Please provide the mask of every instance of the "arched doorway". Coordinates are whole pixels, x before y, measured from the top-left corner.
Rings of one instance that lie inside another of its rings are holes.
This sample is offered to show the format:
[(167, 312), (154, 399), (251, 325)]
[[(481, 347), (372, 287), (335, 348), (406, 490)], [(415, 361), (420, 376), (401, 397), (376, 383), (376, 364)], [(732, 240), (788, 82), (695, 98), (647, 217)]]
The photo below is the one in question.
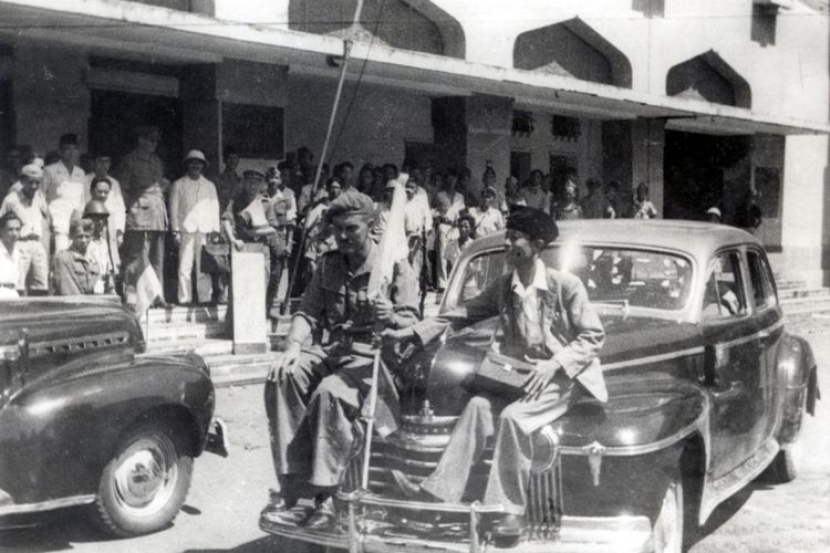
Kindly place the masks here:
[[(716, 205), (721, 209), (725, 223), (733, 224), (738, 206), (744, 201), (751, 182), (751, 136), (667, 130), (665, 138), (664, 163), (664, 209), (666, 218), (685, 219), (705, 219), (706, 210)], [(751, 108), (751, 90), (746, 80), (715, 52), (710, 51), (673, 66), (666, 75), (666, 95), (744, 108)]]

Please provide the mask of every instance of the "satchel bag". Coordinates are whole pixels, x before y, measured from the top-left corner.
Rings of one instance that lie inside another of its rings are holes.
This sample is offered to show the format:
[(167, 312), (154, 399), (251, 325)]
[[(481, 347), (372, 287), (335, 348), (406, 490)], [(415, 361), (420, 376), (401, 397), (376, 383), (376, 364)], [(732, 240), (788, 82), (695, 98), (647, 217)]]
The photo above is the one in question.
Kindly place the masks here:
[(483, 392), (494, 394), (512, 401), (520, 398), (525, 395), (525, 386), (536, 370), (536, 366), (528, 362), (507, 356), (488, 349), (486, 354), (475, 370), (470, 380), (465, 387), (472, 393)]
[(502, 315), (499, 315), (498, 323), (494, 331), (484, 357), (465, 386), (471, 393), (484, 392), (491, 393), (510, 400), (515, 400), (525, 395), (525, 386), (536, 370), (535, 364), (498, 353), (494, 346), (502, 323)]

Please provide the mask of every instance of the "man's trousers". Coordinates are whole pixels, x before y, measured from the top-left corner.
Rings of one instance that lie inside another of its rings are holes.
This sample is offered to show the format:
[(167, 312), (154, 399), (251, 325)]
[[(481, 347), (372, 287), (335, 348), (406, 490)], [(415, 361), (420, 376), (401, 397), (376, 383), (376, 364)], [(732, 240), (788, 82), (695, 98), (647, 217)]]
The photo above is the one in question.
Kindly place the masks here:
[[(278, 478), (291, 476), (317, 487), (331, 487), (339, 485), (355, 449), (363, 445), (359, 441), (362, 436), (358, 421), (362, 414), (365, 399), (370, 392), (373, 362), (372, 357), (357, 355), (327, 356), (320, 347), (312, 350), (304, 350), (293, 372), (280, 383), (267, 382), (265, 389), (266, 411), (268, 415), (273, 459)], [(379, 389), (379, 412), (387, 412), (383, 398), (384, 390), (382, 385)], [(382, 432), (382, 417), (378, 416), (378, 429)]]
[(206, 241), (206, 233), (195, 233), (184, 233), (180, 234), (178, 266), (178, 303), (183, 304), (190, 303), (192, 299), (192, 274), (195, 268), (197, 282), (201, 282), (202, 286), (197, 286), (197, 294), (201, 287), (209, 290), (204, 297), (196, 297), (199, 302), (209, 302), (212, 296), (212, 286), (210, 277), (201, 272), (201, 253)]
[(504, 399), (489, 395), (481, 394), (472, 398), (465, 408), (454, 429), (449, 442), (435, 470), (424, 482), (422, 487), (431, 494), (447, 502), (459, 503), (464, 495), (473, 466), (479, 461), (489, 439), (495, 435), (494, 453), (483, 501), (489, 505), (501, 504), (507, 513), (521, 515), (525, 514), (532, 456), (532, 436), (534, 432), (562, 416), (567, 410), (571, 397), (574, 384), (561, 370), (537, 400), (517, 401), (508, 404)]

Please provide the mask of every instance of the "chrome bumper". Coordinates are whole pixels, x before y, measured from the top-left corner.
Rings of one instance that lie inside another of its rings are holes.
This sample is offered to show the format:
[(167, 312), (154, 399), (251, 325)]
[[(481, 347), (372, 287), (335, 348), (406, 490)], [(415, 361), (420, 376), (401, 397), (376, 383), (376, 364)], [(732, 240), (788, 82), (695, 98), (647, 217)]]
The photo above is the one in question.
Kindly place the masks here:
[[(485, 506), (478, 503), (467, 504), (423, 503), (385, 498), (359, 491), (339, 494), (339, 499), (347, 504), (348, 511), (346, 528), (324, 533), (307, 531), (302, 526), (277, 524), (260, 521), (260, 528), (264, 531), (293, 540), (347, 550), (351, 553), (483, 553), (506, 550), (497, 548), (488, 535), (479, 535), (478, 529), (481, 515), (503, 513), (501, 506)], [(508, 551), (518, 553), (648, 553), (653, 551), (651, 524), (646, 516), (597, 517), (575, 517), (563, 516), (556, 529), (548, 533), (535, 533)], [(470, 531), (467, 541), (438, 541), (419, 537), (379, 535), (368, 532), (361, 528), (361, 511), (363, 507), (398, 508), (445, 513), (468, 513)]]

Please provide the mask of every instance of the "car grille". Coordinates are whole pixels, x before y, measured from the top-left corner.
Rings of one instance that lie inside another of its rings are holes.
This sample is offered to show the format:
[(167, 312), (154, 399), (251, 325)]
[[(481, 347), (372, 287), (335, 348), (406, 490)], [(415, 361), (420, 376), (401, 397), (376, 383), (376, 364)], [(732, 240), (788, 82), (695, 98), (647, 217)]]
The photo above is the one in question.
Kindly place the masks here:
[[(424, 442), (429, 441), (429, 447), (423, 446), (413, 438), (404, 443), (394, 435), (384, 439), (375, 437), (372, 446), (372, 458), (369, 489), (372, 493), (383, 496), (390, 495), (395, 488), (390, 471), (394, 468), (405, 473), (411, 480), (419, 482), (426, 478), (436, 467), (448, 439), (450, 426), (446, 433), (438, 431), (424, 437)], [(561, 456), (555, 450), (551, 459), (537, 466), (531, 471), (528, 493), (527, 517), (532, 539), (550, 540), (556, 536), (563, 512)], [(350, 492), (360, 488), (363, 463), (363, 451), (356, 451), (343, 479), (343, 491)], [(492, 447), (485, 451), (483, 460), (473, 468), (469, 490), (479, 490), (479, 494), (485, 489), (492, 456)], [(413, 437), (412, 429), (405, 422), (400, 431)], [(463, 502), (470, 502), (481, 497), (464, 497)], [(443, 442), (443, 446), (437, 446), (437, 442)]]

